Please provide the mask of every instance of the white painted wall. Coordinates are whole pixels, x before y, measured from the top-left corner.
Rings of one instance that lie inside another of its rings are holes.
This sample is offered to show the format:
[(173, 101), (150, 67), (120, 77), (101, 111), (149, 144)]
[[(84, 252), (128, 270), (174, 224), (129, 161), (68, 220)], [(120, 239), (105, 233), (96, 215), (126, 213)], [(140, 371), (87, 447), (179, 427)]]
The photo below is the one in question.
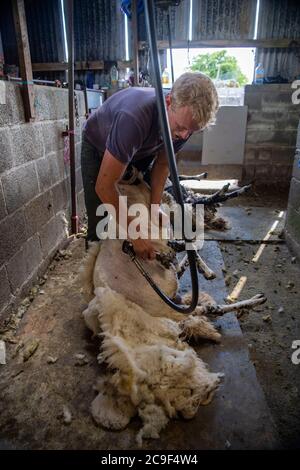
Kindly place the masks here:
[(184, 147), (184, 152), (195, 152), (199, 151), (199, 163), (202, 151), (202, 164), (243, 164), (247, 119), (248, 106), (223, 106), (219, 108), (215, 125), (204, 131), (203, 133), (192, 136)]

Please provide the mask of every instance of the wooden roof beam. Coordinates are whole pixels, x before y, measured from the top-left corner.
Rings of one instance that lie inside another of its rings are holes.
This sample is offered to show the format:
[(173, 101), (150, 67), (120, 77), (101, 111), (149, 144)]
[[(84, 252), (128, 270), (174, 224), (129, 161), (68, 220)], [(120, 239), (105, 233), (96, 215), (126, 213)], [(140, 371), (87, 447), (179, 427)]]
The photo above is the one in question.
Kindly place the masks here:
[[(232, 40), (211, 40), (191, 41), (189, 44), (189, 48), (207, 48), (211, 47), (214, 48), (218, 47), (223, 48), (235, 47), (272, 48), (283, 48), (294, 47), (298, 44), (300, 48), (300, 38), (296, 39), (260, 39), (254, 40), (250, 39)], [(184, 41), (180, 40), (181, 41), (172, 40), (172, 48), (188, 48), (188, 40)], [(166, 39), (166, 41), (157, 41), (158, 49), (169, 49), (169, 43)], [(148, 44), (144, 41), (139, 41), (139, 50), (144, 49)]]
[[(54, 62), (48, 63), (32, 63), (32, 69), (34, 72), (55, 71), (63, 71), (68, 69), (68, 62)], [(75, 70), (100, 70), (104, 69), (104, 61), (79, 61), (75, 63)]]

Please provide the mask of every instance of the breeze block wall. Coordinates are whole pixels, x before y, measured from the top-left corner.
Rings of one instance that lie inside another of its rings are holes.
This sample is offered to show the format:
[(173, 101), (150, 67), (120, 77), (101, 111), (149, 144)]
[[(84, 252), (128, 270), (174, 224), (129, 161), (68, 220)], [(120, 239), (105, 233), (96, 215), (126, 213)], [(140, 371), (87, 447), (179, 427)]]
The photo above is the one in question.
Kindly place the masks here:
[(285, 232), (285, 236), (287, 243), (293, 252), (298, 258), (300, 261), (300, 120), (299, 122), (296, 149), (294, 160), (293, 170), (290, 187), (289, 197), (286, 221)]
[(243, 182), (253, 181), (259, 185), (261, 184), (270, 186), (274, 185), (289, 186), (291, 177), (296, 144), (297, 127), (300, 115), (300, 104), (293, 104), (292, 99), (292, 95), (295, 90), (290, 84), (264, 84), (262, 85), (247, 85), (245, 88), (245, 99), (244, 104), (248, 106), (248, 114), (243, 173)]
[[(64, 160), (64, 140), (62, 133), (68, 123), (68, 90), (43, 86), (34, 86), (35, 99), (34, 104), (36, 116), (34, 121), (30, 123), (25, 122), (23, 105), (20, 86), (16, 83), (1, 82), (0, 114), (0, 321), (8, 314), (36, 279), (46, 268), (53, 254), (67, 237), (70, 217), (70, 177), (69, 162)], [(77, 95), (79, 116), (79, 124), (76, 128), (76, 164), (78, 215), (82, 214), (84, 206), (80, 164), (81, 130), (85, 114), (83, 93), (79, 91)]]

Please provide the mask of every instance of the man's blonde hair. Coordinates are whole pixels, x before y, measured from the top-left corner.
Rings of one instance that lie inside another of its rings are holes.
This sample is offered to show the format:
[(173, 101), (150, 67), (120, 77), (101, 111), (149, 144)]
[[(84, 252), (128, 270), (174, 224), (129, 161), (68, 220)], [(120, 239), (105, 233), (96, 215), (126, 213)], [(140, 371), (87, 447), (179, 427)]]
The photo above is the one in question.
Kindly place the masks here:
[(197, 72), (188, 72), (181, 75), (175, 82), (172, 88), (171, 93), (172, 100), (171, 104), (173, 108), (185, 106), (191, 106), (193, 117), (195, 121), (202, 129), (207, 127), (215, 122), (215, 118), (219, 105), (218, 95), (215, 87), (211, 79), (203, 73)]

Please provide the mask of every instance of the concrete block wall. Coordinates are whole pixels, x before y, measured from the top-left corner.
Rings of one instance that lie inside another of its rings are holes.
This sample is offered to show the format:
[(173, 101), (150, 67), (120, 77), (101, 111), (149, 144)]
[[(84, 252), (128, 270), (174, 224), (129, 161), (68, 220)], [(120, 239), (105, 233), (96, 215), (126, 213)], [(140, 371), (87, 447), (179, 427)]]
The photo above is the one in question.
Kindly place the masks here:
[(295, 90), (291, 88), (291, 84), (268, 84), (266, 85), (247, 85), (245, 88), (245, 103), (248, 107), (248, 114), (243, 171), (243, 181), (254, 181), (258, 184), (270, 185), (279, 184), (282, 186), (289, 186), (295, 152), (297, 129), (300, 113), (300, 104), (296, 105), (292, 103), (292, 94)]
[(296, 149), (294, 160), (293, 171), (291, 180), (289, 196), (287, 214), (286, 219), (285, 234), (286, 240), (289, 246), (292, 251), (298, 258), (300, 261), (300, 119), (299, 122), (297, 138)]
[[(11, 311), (37, 278), (46, 268), (53, 254), (67, 236), (70, 214), (70, 176), (69, 163), (64, 161), (64, 140), (61, 134), (68, 123), (68, 90), (39, 86), (34, 87), (35, 98), (34, 102), (36, 117), (32, 123), (25, 122), (20, 86), (15, 83), (5, 82), (5, 99), (0, 102), (0, 322)], [(77, 92), (78, 106), (80, 121), (76, 131), (76, 160), (77, 194), (79, 215), (83, 214), (84, 204), (80, 166), (81, 128), (85, 119), (84, 98), (82, 92)]]

